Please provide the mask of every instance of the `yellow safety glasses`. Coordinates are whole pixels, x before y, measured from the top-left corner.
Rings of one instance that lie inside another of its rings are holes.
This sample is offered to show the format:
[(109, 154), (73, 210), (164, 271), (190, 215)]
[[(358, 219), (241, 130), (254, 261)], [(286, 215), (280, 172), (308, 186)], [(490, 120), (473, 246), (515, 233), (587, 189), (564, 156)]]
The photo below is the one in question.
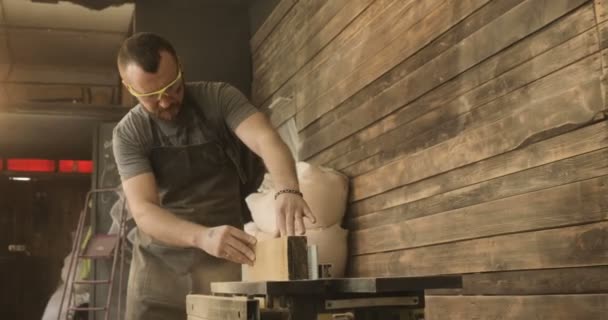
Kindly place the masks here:
[(157, 96), (155, 100), (160, 100), (167, 90), (171, 91), (175, 91), (174, 90), (173, 86), (181, 79), (182, 76), (181, 67), (178, 71), (177, 77), (170, 83), (166, 86), (157, 91), (152, 92), (148, 93), (140, 93), (134, 90), (131, 86), (126, 83), (123, 82), (126, 87), (131, 94), (135, 97), (140, 98), (148, 98), (148, 99), (154, 96)]

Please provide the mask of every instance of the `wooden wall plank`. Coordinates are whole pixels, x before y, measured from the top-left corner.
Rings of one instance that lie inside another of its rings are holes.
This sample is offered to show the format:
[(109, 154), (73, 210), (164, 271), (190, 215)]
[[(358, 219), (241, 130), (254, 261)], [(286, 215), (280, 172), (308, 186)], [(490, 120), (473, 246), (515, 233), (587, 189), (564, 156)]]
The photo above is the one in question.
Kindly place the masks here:
[(305, 1), (297, 1), (292, 8), (288, 11), (281, 21), (276, 27), (274, 31), (270, 33), (266, 39), (252, 55), (252, 67), (254, 71), (258, 69), (261, 63), (266, 61), (276, 52), (282, 48), (284, 44), (289, 42), (295, 31), (303, 31), (303, 26), (306, 25), (307, 19), (320, 9), (319, 8), (327, 1), (323, 0), (309, 0)]
[(596, 16), (597, 23), (599, 24), (607, 20), (608, 20), (608, 1), (606, 0), (594, 0), (593, 2), (594, 4)]
[(608, 157), (608, 149), (604, 148), (598, 151), (555, 162), (527, 170), (520, 171), (515, 173), (437, 195), (401, 205), (393, 210), (388, 210), (348, 220), (349, 231), (358, 230), (397, 223), (407, 220), (466, 207), (477, 204), (523, 194), (608, 174), (608, 169), (605, 164)]
[[(320, 51), (315, 54), (298, 72), (298, 74), (306, 74), (317, 68), (331, 58), (335, 57), (336, 52), (341, 52), (348, 51), (348, 48), (357, 44), (363, 35), (365, 30), (369, 29), (387, 12), (394, 11), (396, 6), (404, 5), (401, 0), (374, 0), (370, 6), (368, 7), (357, 17), (329, 43)], [(257, 83), (256, 80), (252, 96), (255, 104), (259, 105), (266, 104), (269, 97), (276, 89), (263, 83)], [(296, 85), (295, 78), (291, 78), (284, 86), (292, 86)]]
[[(546, 76), (572, 63), (597, 51), (598, 45), (595, 30), (591, 29), (567, 42), (524, 63), (496, 78), (483, 84), (436, 109), (376, 139), (372, 140), (353, 152), (348, 153), (329, 163), (329, 166), (340, 170), (350, 176), (356, 176), (372, 170), (407, 154), (421, 150), (449, 139), (468, 128), (472, 128), (483, 123), (477, 119), (482, 114), (492, 113), (491, 109), (502, 108), (509, 104), (519, 104), (529, 100), (529, 95), (544, 96), (560, 91), (552, 83), (544, 87), (542, 85), (560, 78), (565, 71), (561, 71), (549, 76)], [(571, 79), (570, 85), (578, 83), (580, 79)], [(569, 85), (558, 80), (560, 87)]]
[[(579, 78), (583, 84), (554, 97), (530, 97), (530, 101), (523, 105), (513, 106), (514, 113), (509, 114), (509, 110), (504, 110), (506, 117), (500, 120), (481, 127), (466, 131), (456, 137), (417, 153), (403, 158), (370, 172), (352, 179), (351, 200), (363, 199), (406, 184), (494, 156), (518, 148), (535, 141), (569, 131), (579, 126), (586, 125), (603, 108), (599, 78), (599, 54), (595, 54), (572, 66), (586, 70), (584, 78)], [(578, 76), (578, 73), (566, 75)]]
[(585, 225), (491, 237), (420, 248), (352, 257), (350, 263), (351, 271), (350, 276), (375, 276), (416, 276), (514, 270), (608, 265), (608, 221), (604, 221)]
[[(351, 51), (336, 64), (312, 73), (307, 77), (303, 78), (304, 83), (310, 83), (314, 79), (314, 85), (305, 87), (296, 96), (298, 114), (296, 118), (299, 129), (303, 129), (314, 120), (337, 106), (349, 97), (408, 57), (428, 44), (437, 36), (444, 32), (485, 4), (488, 0), (465, 0), (444, 2), (438, 5), (432, 1), (416, 2), (417, 6), (408, 11), (412, 16), (399, 17), (399, 21), (408, 21), (409, 25), (403, 25), (403, 28), (392, 28), (390, 32), (384, 33), (376, 33), (383, 36), (370, 37), (369, 46), (382, 50), (371, 50), (364, 47)], [(380, 46), (376, 43), (381, 40), (390, 42), (389, 46)], [(375, 59), (367, 60), (368, 56), (377, 56)]]
[(380, 93), (412, 71), (418, 68), (492, 21), (525, 0), (503, 0), (499, 1), (491, 1), (443, 34), (436, 38), (429, 44), (371, 83), (363, 89), (357, 92), (338, 106), (314, 121), (299, 133), (304, 138), (308, 138), (317, 131), (343, 116), (347, 114), (353, 106), (360, 104), (364, 101)]
[[(593, 9), (590, 5), (586, 5), (556, 22), (495, 55), (443, 85), (402, 108), (396, 112), (312, 157), (309, 161), (319, 164), (336, 165), (329, 162), (350, 151), (368, 148), (370, 144), (363, 144), (369, 141), (439, 107), (451, 102), (458, 97), (530, 59), (570, 39), (594, 26), (594, 18)], [(361, 93), (367, 93), (367, 89), (357, 94), (351, 99), (341, 106), (346, 111), (333, 113), (330, 117), (322, 117), (316, 124), (320, 124), (313, 133), (345, 116), (349, 111), (370, 97)], [(373, 97), (407, 73), (406, 64), (395, 69), (396, 74), (377, 82), (369, 96)], [(476, 24), (467, 19), (460, 23), (464, 37), (482, 27), (481, 23)], [(455, 44), (440, 36), (435, 46), (439, 46), (445, 42), (448, 48)], [(491, 8), (490, 12), (502, 12), (490, 5), (499, 2), (495, 1), (478, 12), (489, 15), (484, 9)], [(307, 138), (313, 134), (306, 134), (307, 128), (302, 133), (302, 137)], [(470, 23), (474, 27), (472, 32), (467, 27)], [(384, 81), (388, 82), (384, 87), (380, 84)], [(427, 55), (426, 49), (420, 52)], [(434, 50), (428, 55), (433, 56)], [(455, 39), (461, 41), (460, 36)], [(312, 124), (309, 128), (316, 127)]]
[[(573, 1), (561, 0), (553, 2), (551, 6), (545, 6), (544, 2), (532, 1), (527, 1), (519, 5), (447, 51), (435, 59), (413, 72), (381, 94), (352, 110), (349, 115), (339, 120), (331, 126), (323, 129), (304, 142), (301, 153), (301, 158), (305, 159), (387, 115), (430, 90), (447, 81), (503, 49), (578, 7), (583, 1)], [(494, 40), (489, 43), (488, 39)], [(432, 23), (438, 22), (434, 19)]]
[(258, 49), (262, 42), (266, 40), (270, 33), (272, 33), (276, 27), (282, 20), (286, 15), (289, 10), (293, 7), (298, 0), (280, 0), (279, 2), (268, 17), (259, 28), (250, 40), (250, 46), (251, 52), (255, 53)]
[(437, 289), (424, 291), (428, 295), (451, 295), (455, 294), (470, 295), (530, 295), (555, 294), (608, 293), (608, 266), (597, 266), (595, 267), (563, 268), (555, 269), (525, 270), (467, 274), (463, 275), (463, 288), (456, 290), (447, 290)]
[[(375, 0), (348, 0), (337, 14), (328, 21), (310, 21), (309, 24), (315, 25), (319, 26), (319, 30), (313, 33), (310, 38), (303, 41), (298, 41), (295, 46), (290, 47), (287, 51), (277, 56), (273, 59), (269, 59), (266, 69), (254, 72), (254, 83), (259, 86), (255, 87), (256, 96), (265, 96), (274, 91), (290, 79), (308, 62), (326, 46), (336, 42), (335, 37), (342, 33), (345, 28), (350, 26), (354, 19), (358, 19), (359, 15), (372, 4)], [(340, 2), (331, 0), (329, 3), (334, 7)]]
[[(608, 175), (566, 185), (502, 199), (422, 217), (397, 223), (351, 232), (350, 254), (355, 255), (404, 249), (496, 235), (572, 225), (608, 219), (608, 197), (604, 196), (608, 193)], [(605, 157), (600, 162), (608, 172)]]
[(397, 206), (454, 190), (485, 181), (550, 163), (600, 149), (608, 146), (608, 122), (601, 122), (592, 126), (584, 128), (510, 152), (464, 167), (427, 179), (351, 204), (349, 211), (350, 217), (357, 217), (383, 210), (380, 214), (386, 217), (401, 214)]
[(268, 67), (282, 67), (282, 63), (292, 64), (294, 53), (298, 52), (302, 47), (306, 47), (312, 37), (319, 33), (328, 22), (331, 21), (338, 12), (347, 5), (348, 0), (334, 0), (332, 1), (319, 1), (319, 7), (312, 8), (302, 25), (297, 29), (291, 30), (290, 35), (285, 41), (272, 52), (268, 52), (268, 56), (262, 56), (258, 55), (253, 70), (254, 77), (262, 78), (268, 71)]
[(454, 297), (432, 296), (427, 297), (426, 301), (427, 305), (424, 319), (435, 320), (455, 320), (488, 319), (498, 320), (509, 319), (545, 319), (560, 320), (583, 319), (601, 319), (605, 316), (608, 305), (608, 294), (591, 294), (589, 295), (566, 295), (544, 296), (497, 296), (493, 297), (475, 296)]

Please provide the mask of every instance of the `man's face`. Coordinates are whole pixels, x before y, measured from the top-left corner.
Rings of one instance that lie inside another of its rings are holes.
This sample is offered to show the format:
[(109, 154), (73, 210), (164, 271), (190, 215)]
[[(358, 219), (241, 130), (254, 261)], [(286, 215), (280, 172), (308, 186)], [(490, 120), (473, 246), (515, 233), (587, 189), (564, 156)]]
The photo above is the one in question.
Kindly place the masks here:
[(139, 101), (147, 112), (154, 117), (160, 119), (170, 121), (174, 120), (178, 114), (182, 104), (184, 95), (184, 82), (181, 76), (181, 70), (175, 58), (169, 53), (161, 50), (159, 67), (156, 73), (148, 73), (134, 63), (130, 63), (119, 70), (124, 83), (131, 92)]

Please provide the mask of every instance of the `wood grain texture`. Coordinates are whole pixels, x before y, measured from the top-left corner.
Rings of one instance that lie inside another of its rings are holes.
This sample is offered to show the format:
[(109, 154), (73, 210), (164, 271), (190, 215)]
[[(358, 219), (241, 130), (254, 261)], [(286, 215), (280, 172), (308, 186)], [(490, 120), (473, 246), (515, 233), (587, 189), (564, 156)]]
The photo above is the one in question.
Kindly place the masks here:
[[(349, 220), (348, 224), (351, 231), (398, 223), (407, 220), (466, 207), (478, 204), (523, 194), (601, 176), (608, 174), (608, 148), (555, 162), (527, 170), (523, 170), (509, 175), (500, 177), (416, 201), (404, 204), (390, 209)], [(357, 239), (356, 233), (352, 236)]]
[(433, 289), (424, 291), (428, 295), (451, 295), (455, 294), (464, 295), (531, 295), (554, 294), (608, 293), (608, 266), (569, 268), (511, 271), (468, 274), (463, 275), (463, 289)]
[(382, 166), (403, 156), (429, 147), (451, 138), (463, 131), (481, 125), (486, 121), (493, 121), (492, 117), (501, 113), (494, 111), (509, 105), (525, 104), (529, 100), (531, 95), (542, 96), (550, 95), (580, 82), (580, 79), (569, 77), (563, 78), (571, 81), (565, 82), (558, 81), (564, 73), (571, 70), (556, 71), (597, 51), (598, 45), (594, 30), (590, 30), (565, 43), (522, 64), (494, 79), (487, 82), (434, 110), (368, 143), (363, 147), (331, 162), (330, 166), (340, 170), (350, 176), (357, 176)]
[[(353, 133), (378, 120), (425, 93), (470, 68), (501, 50), (544, 26), (577, 7), (582, 1), (575, 3), (571, 1), (552, 1), (552, 6), (546, 7), (543, 2), (533, 1), (527, 1), (519, 5), (466, 39), (415, 71), (373, 99), (359, 106), (346, 116), (338, 121), (330, 127), (320, 131), (304, 142), (301, 153), (301, 158), (305, 159)], [(333, 90), (332, 97), (338, 93)]]
[(242, 281), (266, 281), (299, 280), (308, 278), (306, 237), (302, 236), (290, 236), (260, 241), (258, 242), (255, 249), (256, 259), (253, 266), (246, 265), (242, 265)]
[[(368, 8), (375, 0), (350, 0), (348, 1), (329, 1), (332, 10), (321, 9), (324, 15), (316, 15), (307, 25), (317, 26), (319, 30), (312, 30), (306, 40), (294, 41), (294, 43), (273, 59), (269, 59), (267, 64), (254, 72), (254, 82), (256, 85), (254, 92), (254, 96), (265, 98), (270, 94), (274, 92), (289, 80), (314, 57), (327, 46), (335, 46), (339, 41), (335, 38), (340, 36), (345, 32), (344, 28), (352, 28), (353, 20), (358, 19), (360, 14)], [(328, 16), (327, 12), (335, 12), (336, 9), (341, 9), (333, 16)], [(318, 21), (323, 18), (328, 21)], [(341, 8), (337, 6), (341, 4)]]
[[(482, 0), (456, 1), (445, 2), (436, 7), (427, 8), (423, 16), (416, 18), (420, 21), (412, 19), (416, 24), (399, 34), (397, 39), (393, 40), (390, 45), (375, 53), (376, 58), (361, 64), (356, 64), (356, 60), (345, 58), (344, 60), (352, 63), (344, 66), (334, 66), (335, 69), (344, 67), (347, 73), (338, 72), (327, 77), (323, 75), (319, 76), (322, 81), (328, 80), (327, 84), (323, 81), (315, 86), (316, 92), (302, 92), (298, 97), (298, 112), (297, 119), (298, 127), (302, 129), (322, 115), (333, 109), (352, 95), (428, 44), (436, 37), (432, 36), (441, 34), (475, 11), (487, 2)], [(416, 12), (424, 12), (419, 8)]]
[[(414, 219), (358, 231), (351, 233), (350, 254), (355, 255), (397, 250), (497, 235), (565, 226), (591, 222), (608, 218), (608, 175), (557, 187), (510, 197), (477, 205), (456, 209)], [(603, 171), (607, 171), (606, 158), (600, 160), (605, 167)]]
[(504, 118), (480, 127), (463, 132), (451, 139), (417, 153), (410, 155), (370, 172), (352, 179), (352, 187), (351, 200), (363, 199), (406, 184), (413, 182), (503, 153), (552, 136), (567, 132), (579, 126), (588, 124), (603, 106), (599, 77), (599, 53), (583, 60), (574, 67), (586, 70), (584, 78), (580, 79), (583, 84), (555, 96), (530, 96), (529, 101), (504, 110)]
[(281, 0), (273, 10), (267, 19), (263, 23), (252, 37), (250, 40), (250, 44), (251, 52), (255, 53), (264, 40), (273, 32), (276, 27), (282, 20), (286, 15), (289, 10), (293, 7), (298, 0)]
[(205, 295), (189, 294), (186, 298), (186, 309), (189, 319), (200, 319), (211, 320), (218, 319), (226, 320), (259, 319), (259, 301), (254, 299), (249, 299), (246, 297), (224, 297)]
[(585, 153), (594, 151), (608, 146), (608, 122), (601, 122), (592, 126), (573, 131), (556, 137), (470, 165), (453, 170), (444, 174), (435, 176), (352, 204), (349, 209), (349, 217), (356, 217), (366, 215), (375, 212), (386, 217), (393, 216), (394, 212), (377, 212), (385, 210), (400, 212), (398, 206), (468, 186), (488, 180), (497, 178)]
[(415, 276), (499, 271), (608, 265), (608, 220), (585, 225), (505, 235), (478, 239), (420, 248), (351, 257), (351, 276)]
[[(591, 29), (594, 25), (593, 9), (589, 4), (572, 13), (495, 55), (414, 101), (401, 108), (396, 112), (366, 128), (352, 135), (309, 159), (312, 163), (328, 165), (334, 167), (353, 164), (347, 159), (336, 159), (343, 155), (355, 161), (356, 157), (347, 155), (350, 151), (359, 153), (373, 145), (381, 142), (379, 136), (409, 122), (426, 113), (442, 107), (448, 103), (452, 103), (460, 96), (492, 79), (566, 41), (587, 30)], [(364, 90), (358, 93), (337, 109), (341, 111), (319, 119), (317, 128), (310, 135), (306, 132), (308, 128), (302, 132), (302, 137), (307, 138), (324, 127), (344, 117), (354, 108), (368, 99), (372, 99), (390, 85), (407, 75), (410, 63), (406, 61), (388, 74), (386, 78), (381, 78)], [(429, 52), (425, 49), (421, 50), (419, 60), (426, 61), (425, 56), (440, 52), (441, 45), (446, 43), (447, 47), (443, 51), (455, 44), (440, 36), (432, 47), (440, 47)], [(466, 19), (459, 24), (464, 36), (478, 30), (482, 25)], [(498, 2), (496, 1), (478, 11), (487, 15), (485, 9)], [(458, 42), (462, 40), (461, 36), (454, 36)], [(468, 24), (478, 28), (469, 29)], [(490, 12), (503, 12), (496, 9)], [(476, 14), (470, 18), (476, 18)], [(449, 31), (446, 35), (453, 33)], [(411, 62), (414, 66), (418, 64)]]
[(545, 319), (560, 320), (583, 319), (601, 319), (605, 316), (608, 305), (608, 294), (592, 294), (588, 295), (566, 295), (544, 296), (498, 296), (494, 297), (474, 296), (454, 297), (430, 296), (426, 298), (427, 305), (424, 319), (435, 320), (454, 320), (487, 319), (501, 320), (506, 319)]

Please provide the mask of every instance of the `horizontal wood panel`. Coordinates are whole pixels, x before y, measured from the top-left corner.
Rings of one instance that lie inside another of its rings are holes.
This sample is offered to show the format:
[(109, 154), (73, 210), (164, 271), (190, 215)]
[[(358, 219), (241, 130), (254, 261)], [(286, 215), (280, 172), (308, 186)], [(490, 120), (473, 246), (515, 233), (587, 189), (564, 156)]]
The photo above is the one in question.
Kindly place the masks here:
[(463, 275), (463, 289), (436, 289), (424, 291), (428, 295), (528, 295), (553, 294), (608, 293), (608, 266), (600, 266), (596, 267), (587, 267), (513, 271), (467, 274)]
[(591, 80), (585, 84), (576, 87), (554, 97), (532, 97), (529, 103), (517, 106), (520, 110), (486, 126), (466, 131), (454, 138), (412, 155), (400, 159), (376, 170), (353, 179), (351, 200), (363, 199), (406, 184), (494, 156), (512, 150), (522, 147), (533, 142), (569, 131), (579, 126), (588, 124), (603, 106), (600, 84), (598, 77), (599, 55), (595, 55), (583, 62), (585, 64), (590, 63), (593, 67), (582, 81)]
[(561, 320), (584, 319), (601, 319), (605, 317), (608, 306), (608, 294), (592, 294), (588, 295), (566, 295), (544, 296), (498, 296), (494, 297), (474, 296), (454, 297), (430, 296), (426, 298), (425, 319), (434, 320), (456, 320), (487, 319), (499, 320), (506, 319), (544, 319)]
[(352, 257), (350, 261), (353, 276), (416, 276), (514, 270), (608, 265), (608, 221), (602, 221), (585, 225), (491, 237), (420, 248)]
[[(608, 147), (608, 122), (601, 122), (592, 126), (584, 128), (544, 141), (476, 163), (472, 165), (456, 169), (445, 174), (436, 176), (352, 204), (349, 209), (349, 216), (355, 217), (390, 208), (398, 210), (397, 206), (474, 184), (556, 161), (603, 148)], [(384, 212), (383, 215), (390, 216), (389, 212)]]
[[(330, 166), (339, 169), (350, 176), (356, 176), (370, 171), (409, 153), (424, 149), (453, 137), (465, 130), (493, 121), (502, 113), (497, 110), (508, 108), (512, 105), (525, 105), (531, 96), (548, 96), (579, 83), (581, 78), (563, 77), (564, 74), (570, 72), (572, 68), (560, 69), (597, 51), (598, 47), (596, 30), (590, 30), (541, 55), (478, 87), (434, 110), (370, 142), (363, 148), (350, 153), (331, 163)], [(570, 81), (560, 81), (561, 78)]]
[[(477, 64), (487, 58), (544, 26), (577, 7), (584, 1), (553, 1), (551, 6), (545, 6), (543, 2), (527, 1), (519, 5), (466, 39), (415, 71), (373, 99), (359, 106), (345, 117), (339, 120), (331, 126), (323, 129), (303, 142), (300, 157), (305, 159), (378, 120), (425, 93)], [(332, 89), (332, 96), (338, 95), (336, 91)], [(434, 17), (433, 23), (437, 22), (438, 17)], [(527, 19), (526, 23), (521, 22)]]
[[(475, 88), (532, 58), (574, 37), (584, 31), (593, 28), (595, 19), (593, 9), (590, 5), (586, 5), (536, 33), (509, 47), (457, 77), (400, 109), (398, 111), (312, 157), (310, 161), (319, 164), (327, 164), (335, 168), (338, 163), (328, 162), (350, 151), (357, 152), (377, 143), (366, 143), (381, 135), (409, 122), (426, 113), (441, 107), (467, 92)], [(367, 96), (368, 88), (361, 91), (339, 108), (345, 111), (336, 112), (329, 117), (324, 117), (318, 120), (320, 127), (315, 128), (313, 133), (343, 117), (354, 108), (370, 97), (375, 96), (388, 86), (401, 78), (407, 73), (407, 61), (388, 74), (371, 85), (369, 90), (374, 90)], [(477, 24), (467, 19), (459, 24), (465, 36), (478, 29), (469, 30), (467, 26), (471, 23), (474, 28)], [(422, 61), (426, 55), (432, 55), (441, 49), (434, 49), (427, 53), (427, 47), (420, 51)], [(435, 46), (440, 47), (446, 40), (448, 46), (454, 44), (441, 36)], [(306, 134), (306, 130), (301, 133), (305, 139), (312, 135)], [(494, 1), (490, 4), (498, 3), (503, 1)], [(459, 42), (462, 38), (454, 36)], [(451, 35), (452, 30), (445, 35)], [(485, 13), (484, 9), (478, 12)], [(352, 164), (348, 161), (345, 165)]]
[(294, 5), (298, 0), (280, 0), (267, 19), (263, 23), (252, 37), (250, 40), (250, 48), (252, 53), (257, 52), (258, 48), (262, 43), (276, 27), (281, 21), (287, 13)]
[[(362, 230), (351, 233), (350, 251), (353, 255), (402, 249), (502, 234), (572, 225), (596, 221), (608, 218), (608, 175), (562, 186), (516, 196), (419, 218)], [(605, 157), (600, 160), (605, 175), (608, 168)], [(556, 175), (562, 174), (556, 171)]]
[(527, 170), (520, 171), (515, 173), (451, 191), (416, 201), (404, 204), (394, 208), (348, 220), (349, 230), (364, 229), (381, 225), (391, 224), (433, 214), (452, 210), (499, 199), (527, 193), (608, 174), (607, 160), (608, 156), (608, 149), (604, 148), (602, 150), (578, 156)]

